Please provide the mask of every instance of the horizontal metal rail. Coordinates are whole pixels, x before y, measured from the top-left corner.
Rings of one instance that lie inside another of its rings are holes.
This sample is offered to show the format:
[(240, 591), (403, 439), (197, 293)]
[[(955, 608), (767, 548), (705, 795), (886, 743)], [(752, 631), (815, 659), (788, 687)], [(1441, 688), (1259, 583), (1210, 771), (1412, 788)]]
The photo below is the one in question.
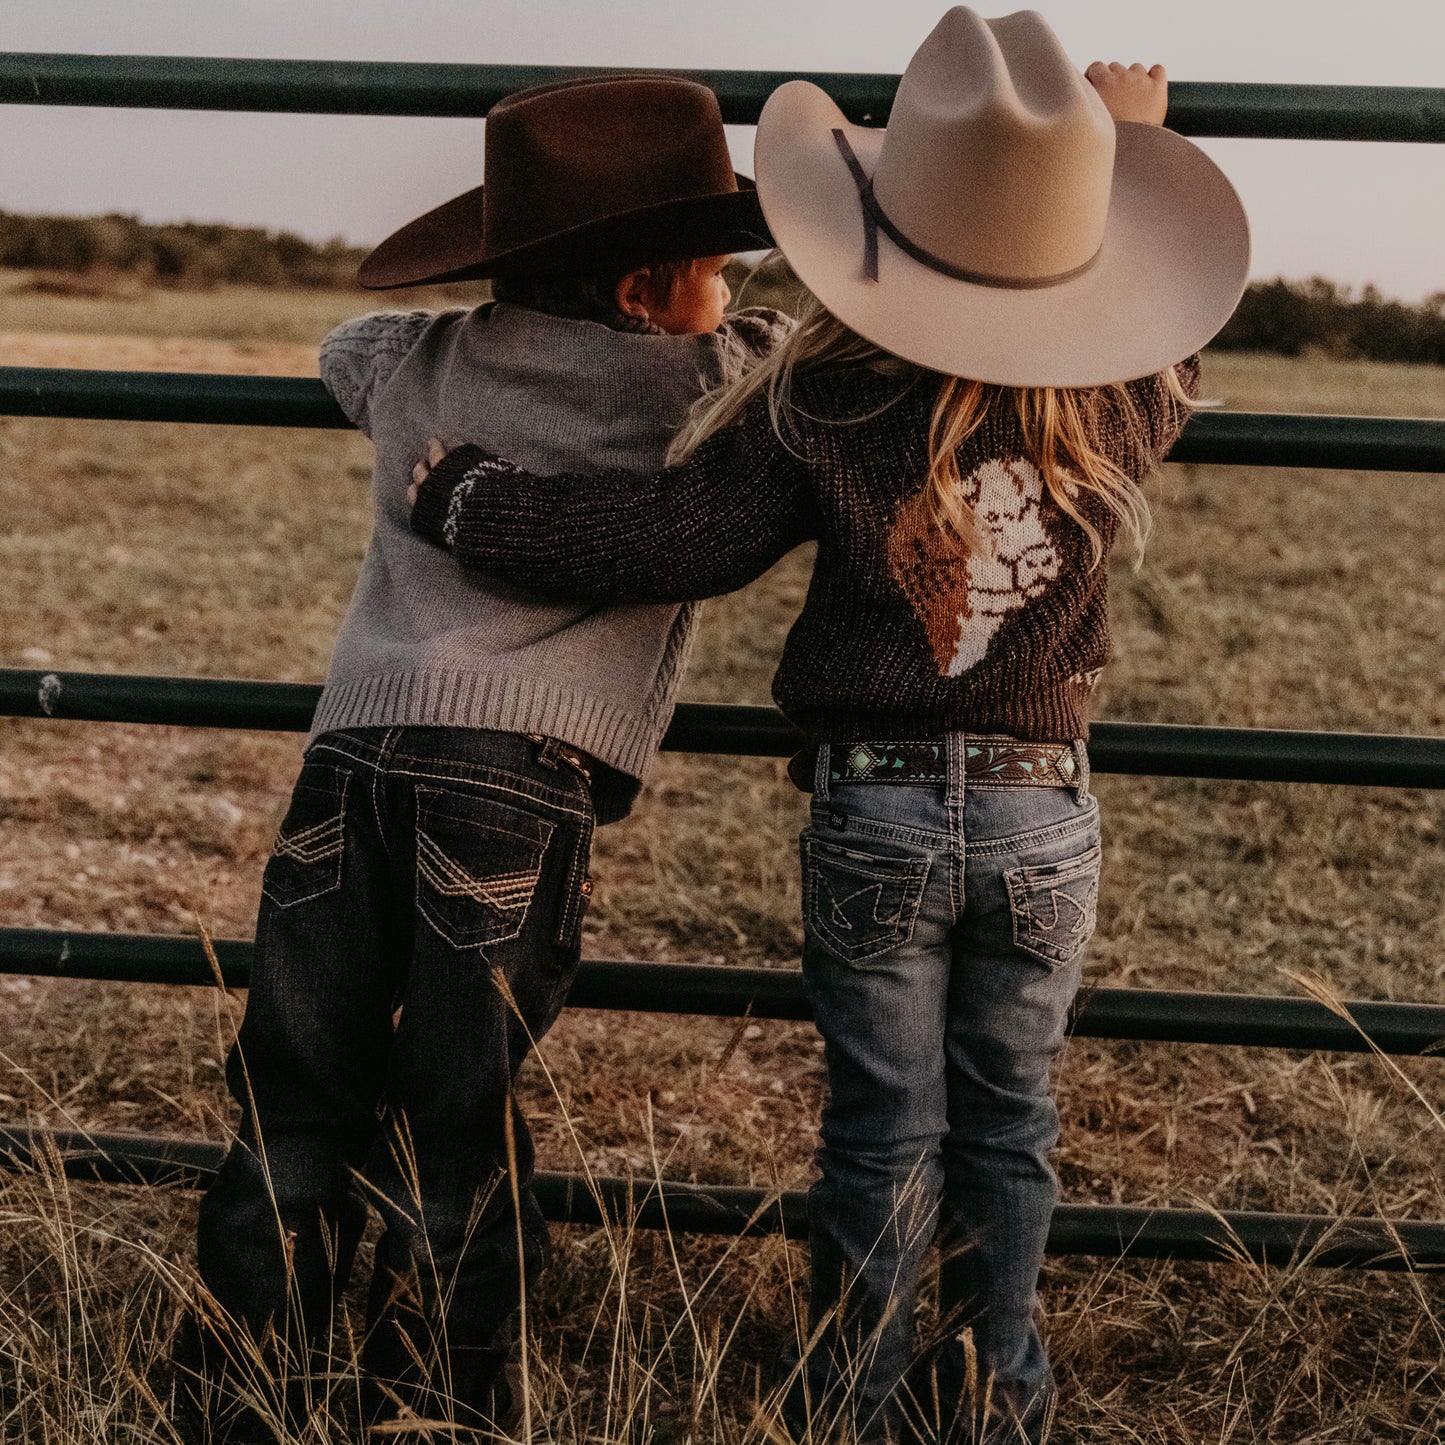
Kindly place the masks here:
[[(1445, 1006), (1349, 1000), (1345, 1018), (1315, 1001), (1293, 997), (1109, 988), (1094, 988), (1081, 993), (1070, 1025), (1075, 1036), (1201, 1044), (1417, 1055), (1445, 1052)], [(661, 1013), (802, 1020), (812, 1017), (798, 970), (712, 965), (585, 960), (569, 995), (568, 1007)], [(36, 929), (0, 929), (0, 973), (172, 985), (215, 986), (215, 973), (199, 939), (184, 936), (77, 933)], [(247, 986), (254, 948), (248, 940), (218, 940), (213, 945), (222, 980), (228, 988)]]
[[(1251, 1261), (1278, 1267), (1299, 1261), (1312, 1266), (1431, 1270), (1445, 1266), (1445, 1224), (1422, 1221), (1090, 1205), (1065, 1203), (1056, 1208), (1046, 1246), (1051, 1255)], [(596, 1224), (609, 1220), (684, 1233), (758, 1236), (782, 1232), (794, 1240), (807, 1237), (806, 1200), (802, 1192), (769, 1192), (745, 1186), (635, 1180), (540, 1173), (533, 1183), (543, 1214), (554, 1223)], [(223, 1143), (165, 1136), (93, 1134), (0, 1126), (0, 1168), (29, 1169), (58, 1166), (72, 1180), (194, 1189), (209, 1184), (225, 1155)]]
[[(586, 67), (11, 53), (0, 56), (0, 103), (373, 115), (480, 117), (505, 96), (528, 86), (614, 71)], [(1430, 88), (1172, 81), (1167, 124), (1182, 133), (1199, 136), (1429, 142), (1445, 141), (1445, 90)], [(826, 90), (855, 124), (885, 125), (900, 77), (892, 74), (779, 71), (656, 70), (641, 73), (685, 75), (709, 85), (718, 94), (724, 119), (731, 124), (754, 124), (768, 95), (787, 80), (806, 78)]]
[(318, 379), (230, 374), (200, 374), (27, 367), (0, 367), (0, 414), (61, 418), (288, 427), (349, 429), (354, 426)]
[[(141, 372), (0, 366), (0, 414), (92, 419), (348, 429), (351, 424), (319, 380), (287, 377)], [(1204, 411), (1193, 416), (1168, 459), (1175, 462), (1398, 471), (1445, 472), (1445, 420), (1378, 417)]]
[[(1445, 738), (1113, 722), (1094, 723), (1089, 744), (1092, 769), (1098, 772), (1247, 780), (1445, 789)], [(313, 684), (0, 669), (0, 716), (286, 731), (307, 731), (321, 690)], [(661, 746), (672, 751), (780, 757), (797, 751), (803, 738), (781, 713), (772, 707), (680, 703)]]
[(1445, 420), (1372, 416), (1200, 411), (1193, 414), (1166, 460), (1177, 463), (1445, 473)]

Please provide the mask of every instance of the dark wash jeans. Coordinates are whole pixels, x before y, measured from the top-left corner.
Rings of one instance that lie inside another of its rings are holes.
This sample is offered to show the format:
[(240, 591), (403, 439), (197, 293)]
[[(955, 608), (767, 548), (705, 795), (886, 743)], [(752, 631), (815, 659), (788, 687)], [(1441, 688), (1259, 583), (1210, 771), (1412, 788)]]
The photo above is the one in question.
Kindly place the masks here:
[[(534, 1158), (527, 1127), (512, 1099), (512, 1083), (532, 1043), (553, 1024), (575, 974), (594, 810), (586, 781), (547, 744), (513, 734), (449, 728), (373, 728), (324, 734), (309, 748), (264, 878), (254, 967), (244, 1020), (226, 1072), (242, 1113), (238, 1138), (200, 1209), (199, 1262), (203, 1283), (225, 1311), (259, 1341), (272, 1326), (295, 1365), (324, 1343), (368, 1201), (383, 1216), (362, 1358), (372, 1419), (394, 1414), (398, 1399), (425, 1416), (473, 1424), (492, 1416), (521, 1293), (547, 1256), (547, 1230), (529, 1186)], [(190, 1322), (177, 1355), (225, 1400), (225, 1339)], [(301, 1408), (305, 1370), (291, 1386), (291, 1411)], [(516, 1173), (508, 1179), (509, 1129)]]
[[(824, 1043), (830, 1093), (821, 1125), (820, 1178), (809, 1194), (811, 1351), (791, 1384), (785, 1412), (794, 1435), (844, 1422), (845, 1439), (1036, 1442), (1052, 1409), (1053, 1379), (1035, 1320), (1036, 1287), (1058, 1185), (1048, 1158), (1059, 1131), (1050, 1082), (1095, 919), (1100, 850), (1097, 803), (1087, 792), (1087, 759), (1080, 744), (1078, 789), (982, 785), (963, 777), (961, 735), (950, 736), (948, 785), (827, 784), (828, 748), (821, 750), (810, 826), (802, 834), (805, 984)], [(937, 1234), (943, 1247), (939, 1337), (920, 1356), (913, 1345), (916, 1286), (922, 1258)]]

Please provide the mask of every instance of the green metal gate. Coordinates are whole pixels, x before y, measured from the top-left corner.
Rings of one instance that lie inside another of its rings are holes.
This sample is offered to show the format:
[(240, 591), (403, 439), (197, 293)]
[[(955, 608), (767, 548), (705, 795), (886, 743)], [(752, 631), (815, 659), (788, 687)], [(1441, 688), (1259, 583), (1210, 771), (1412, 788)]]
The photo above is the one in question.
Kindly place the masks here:
[[(482, 116), (498, 99), (522, 87), (590, 73), (572, 68), (0, 54), (0, 103), (387, 115)], [(1280, 1263), (1309, 1253), (1310, 1263), (1396, 1269), (1445, 1266), (1445, 1223), (1065, 1205), (1055, 1213), (1050, 1252), (1201, 1259), (1228, 1256)], [(1096, 772), (1445, 789), (1445, 738), (1096, 723), (1089, 751)], [(1098, 1037), (1423, 1055), (1445, 1046), (1445, 1006), (1355, 1002), (1347, 1019), (1308, 999), (1099, 988), (1081, 1001), (1073, 1032)], [(0, 414), (265, 426), (345, 427), (349, 424), (319, 382), (271, 377), (188, 375), (0, 367)], [(283, 683), (0, 670), (0, 716), (306, 731), (320, 689)], [(1167, 124), (1185, 134), (1210, 136), (1445, 142), (1445, 89), (1175, 83)], [(1193, 417), (1171, 461), (1445, 473), (1445, 421), (1207, 412)], [(570, 1006), (799, 1019), (808, 1017), (799, 974), (789, 970), (586, 961), (568, 1001)], [(595, 1196), (579, 1177), (543, 1175), (537, 1193), (549, 1218), (584, 1222), (630, 1201), (641, 1224), (696, 1231), (805, 1234), (802, 1198), (737, 1187), (600, 1181)], [(0, 972), (207, 986), (215, 981), (199, 940), (0, 927)], [(193, 1187), (218, 1167), (223, 1145), (199, 1140), (0, 1128), (0, 1163), (23, 1164), (55, 1148), (74, 1177)], [(798, 745), (793, 728), (770, 708), (681, 705), (663, 747), (686, 752), (783, 757)], [(897, 76), (812, 74), (855, 123), (885, 124)], [(791, 72), (687, 72), (717, 90), (728, 123), (754, 123), (765, 99)], [(216, 951), (227, 985), (246, 983), (251, 944), (224, 940)]]

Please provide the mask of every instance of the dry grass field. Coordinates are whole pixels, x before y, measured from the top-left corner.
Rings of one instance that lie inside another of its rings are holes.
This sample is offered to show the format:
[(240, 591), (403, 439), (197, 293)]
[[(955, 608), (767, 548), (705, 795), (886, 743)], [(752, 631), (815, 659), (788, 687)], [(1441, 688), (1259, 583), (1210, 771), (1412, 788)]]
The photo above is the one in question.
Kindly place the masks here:
[[(365, 541), (369, 445), (353, 434), (1, 418), (0, 665), (318, 680)], [(1157, 487), (1157, 531), (1141, 571), (1115, 564), (1116, 653), (1098, 712), (1109, 719), (1444, 733), (1445, 541), (1436, 476), (1170, 466)], [(1445, 805), (1421, 792), (1099, 777), (1108, 846), (1091, 975), (1096, 984), (1296, 993), (1307, 975), (1344, 997), (1438, 1001), (1445, 978)], [(1445, 1438), (1445, 1290), (1434, 1276), (1071, 1259), (1048, 1263), (1044, 1305), (1065, 1400), (1053, 1441), (1141, 1445), (1425, 1445)], [(1060, 1078), (1066, 1199), (1445, 1219), (1440, 1061), (1073, 1040)], [(300, 756), (292, 736), (0, 720), (0, 925), (249, 935), (267, 846)], [(665, 1444), (759, 1439), (751, 1403), (797, 1303), (801, 1259), (788, 1246), (566, 1230), (534, 1308), (534, 1439)], [(193, 1197), (58, 1183), (44, 1173), (0, 1182), (0, 1441), (71, 1445), (175, 1438), (145, 1383), (190, 1259)], [(804, 1185), (821, 1087), (818, 1046), (807, 1025), (568, 1012), (524, 1080), (542, 1167), (710, 1180)], [(794, 838), (805, 810), (773, 761), (664, 757), (634, 818), (599, 835), (589, 956), (793, 965), (799, 942)], [(220, 1067), (240, 1006), (216, 991), (0, 978), (0, 1119), (223, 1137), (231, 1119)], [(0, 363), (309, 373), (324, 329), (370, 303), (352, 294), (150, 293), (114, 299), (31, 295), (13, 278), (0, 285)], [(1440, 370), (1221, 355), (1207, 358), (1204, 391), (1231, 408), (1445, 415)], [(799, 553), (745, 591), (709, 605), (686, 697), (759, 703), (809, 569)]]

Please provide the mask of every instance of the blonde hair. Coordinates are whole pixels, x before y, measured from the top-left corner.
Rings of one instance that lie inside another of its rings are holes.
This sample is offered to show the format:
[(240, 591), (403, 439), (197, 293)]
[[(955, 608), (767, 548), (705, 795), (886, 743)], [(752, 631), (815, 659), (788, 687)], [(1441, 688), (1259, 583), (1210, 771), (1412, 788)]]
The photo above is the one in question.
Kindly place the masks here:
[[(1039, 473), (1054, 503), (1080, 527), (1089, 543), (1093, 567), (1104, 559), (1104, 539), (1078, 504), (1081, 493), (1096, 496), (1130, 536), (1140, 556), (1152, 522), (1147, 498), (1129, 471), (1101, 448), (1105, 431), (1148, 436), (1133, 396), (1123, 382), (1089, 388), (1009, 387), (943, 375), (934, 404), (928, 432), (927, 502), (935, 526), (960, 550), (991, 552), (992, 544), (962, 493), (956, 452), (996, 408), (1011, 407), (1023, 438), (1026, 454)], [(699, 399), (669, 450), (668, 463), (683, 462), (708, 436), (737, 421), (756, 397), (765, 394), (772, 426), (785, 445), (791, 445), (794, 375), (828, 366), (861, 366), (914, 381), (934, 374), (901, 359), (859, 336), (810, 295), (804, 301), (797, 327), (771, 353)], [(1186, 410), (1193, 406), (1171, 366), (1161, 376), (1173, 405)], [(1129, 462), (1144, 462), (1148, 444), (1140, 439)], [(876, 411), (846, 419), (855, 422), (878, 416), (897, 396)]]

